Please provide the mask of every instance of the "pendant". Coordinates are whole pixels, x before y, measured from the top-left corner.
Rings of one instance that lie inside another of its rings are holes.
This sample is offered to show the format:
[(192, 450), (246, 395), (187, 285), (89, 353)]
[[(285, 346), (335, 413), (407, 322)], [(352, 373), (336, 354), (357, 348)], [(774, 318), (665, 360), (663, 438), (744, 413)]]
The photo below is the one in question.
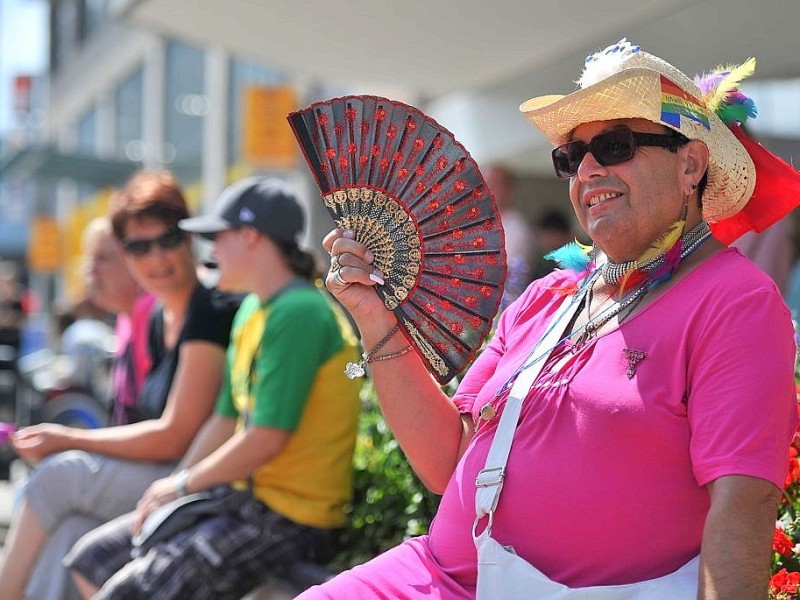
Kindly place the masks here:
[(364, 363), (363, 361), (359, 363), (347, 362), (344, 372), (349, 379), (353, 379), (365, 376), (366, 372)]

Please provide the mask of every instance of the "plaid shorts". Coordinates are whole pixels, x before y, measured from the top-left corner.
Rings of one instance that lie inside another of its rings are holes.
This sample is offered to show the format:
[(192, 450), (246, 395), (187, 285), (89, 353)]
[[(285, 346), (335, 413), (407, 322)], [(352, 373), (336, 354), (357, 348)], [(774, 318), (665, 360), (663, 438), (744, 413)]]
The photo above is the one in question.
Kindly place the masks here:
[[(307, 559), (325, 542), (326, 531), (296, 523), (271, 510), (255, 498), (249, 497), (233, 511), (208, 517), (152, 548), (142, 556), (132, 558), (131, 527), (133, 514), (126, 515), (104, 525), (83, 537), (65, 559), (65, 564), (100, 588), (94, 599), (142, 600), (156, 598), (166, 600), (183, 598), (204, 599), (238, 599), (278, 571), (286, 564)], [(230, 494), (250, 494), (226, 488)]]

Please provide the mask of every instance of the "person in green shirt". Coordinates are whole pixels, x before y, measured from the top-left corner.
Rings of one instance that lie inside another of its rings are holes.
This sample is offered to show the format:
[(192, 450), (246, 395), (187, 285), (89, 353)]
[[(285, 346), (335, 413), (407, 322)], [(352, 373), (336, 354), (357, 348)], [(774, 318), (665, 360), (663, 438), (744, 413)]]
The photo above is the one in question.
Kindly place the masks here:
[[(227, 357), (225, 380), (213, 415), (201, 431), (176, 474), (152, 483), (134, 512), (83, 537), (67, 559), (83, 595), (95, 598), (187, 598), (240, 598), (285, 563), (305, 559), (324, 543), (326, 531), (345, 525), (344, 507), (351, 497), (352, 460), (359, 412), (359, 384), (343, 375), (346, 362), (358, 360), (358, 340), (345, 317), (318, 284), (314, 257), (297, 246), (304, 224), (303, 213), (291, 189), (276, 179), (250, 178), (225, 189), (212, 214), (180, 221), (181, 229), (214, 240), (213, 256), (219, 265), (219, 289), (249, 292), (235, 317)], [(137, 552), (133, 542), (153, 511), (181, 496), (203, 490), (231, 497), (230, 506), (155, 544), (146, 552)]]

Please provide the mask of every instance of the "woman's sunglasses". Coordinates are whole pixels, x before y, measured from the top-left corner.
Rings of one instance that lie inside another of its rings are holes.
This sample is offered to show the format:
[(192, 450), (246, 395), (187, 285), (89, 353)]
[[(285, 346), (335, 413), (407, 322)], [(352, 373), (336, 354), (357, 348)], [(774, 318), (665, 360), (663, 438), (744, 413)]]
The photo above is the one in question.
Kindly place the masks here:
[(634, 157), (637, 146), (656, 146), (668, 148), (677, 148), (689, 141), (674, 134), (657, 134), (634, 132), (627, 128), (620, 128), (596, 135), (587, 143), (580, 141), (572, 141), (557, 147), (553, 149), (552, 154), (553, 165), (557, 176), (561, 178), (569, 178), (576, 175), (580, 165), (587, 152), (591, 153), (601, 166), (610, 166), (620, 164), (630, 160)]
[(139, 257), (147, 255), (155, 244), (164, 250), (173, 249), (181, 245), (186, 239), (186, 233), (175, 226), (156, 238), (150, 238), (126, 239), (121, 241), (122, 249), (130, 255)]

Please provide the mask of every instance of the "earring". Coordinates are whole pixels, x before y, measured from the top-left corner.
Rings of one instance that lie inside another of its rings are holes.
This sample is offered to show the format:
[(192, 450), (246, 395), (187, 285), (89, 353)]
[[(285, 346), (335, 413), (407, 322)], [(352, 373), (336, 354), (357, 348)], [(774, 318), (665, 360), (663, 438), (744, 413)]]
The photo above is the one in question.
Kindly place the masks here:
[(691, 189), (693, 190), (697, 189), (697, 184), (693, 184), (695, 183), (691, 184)]

